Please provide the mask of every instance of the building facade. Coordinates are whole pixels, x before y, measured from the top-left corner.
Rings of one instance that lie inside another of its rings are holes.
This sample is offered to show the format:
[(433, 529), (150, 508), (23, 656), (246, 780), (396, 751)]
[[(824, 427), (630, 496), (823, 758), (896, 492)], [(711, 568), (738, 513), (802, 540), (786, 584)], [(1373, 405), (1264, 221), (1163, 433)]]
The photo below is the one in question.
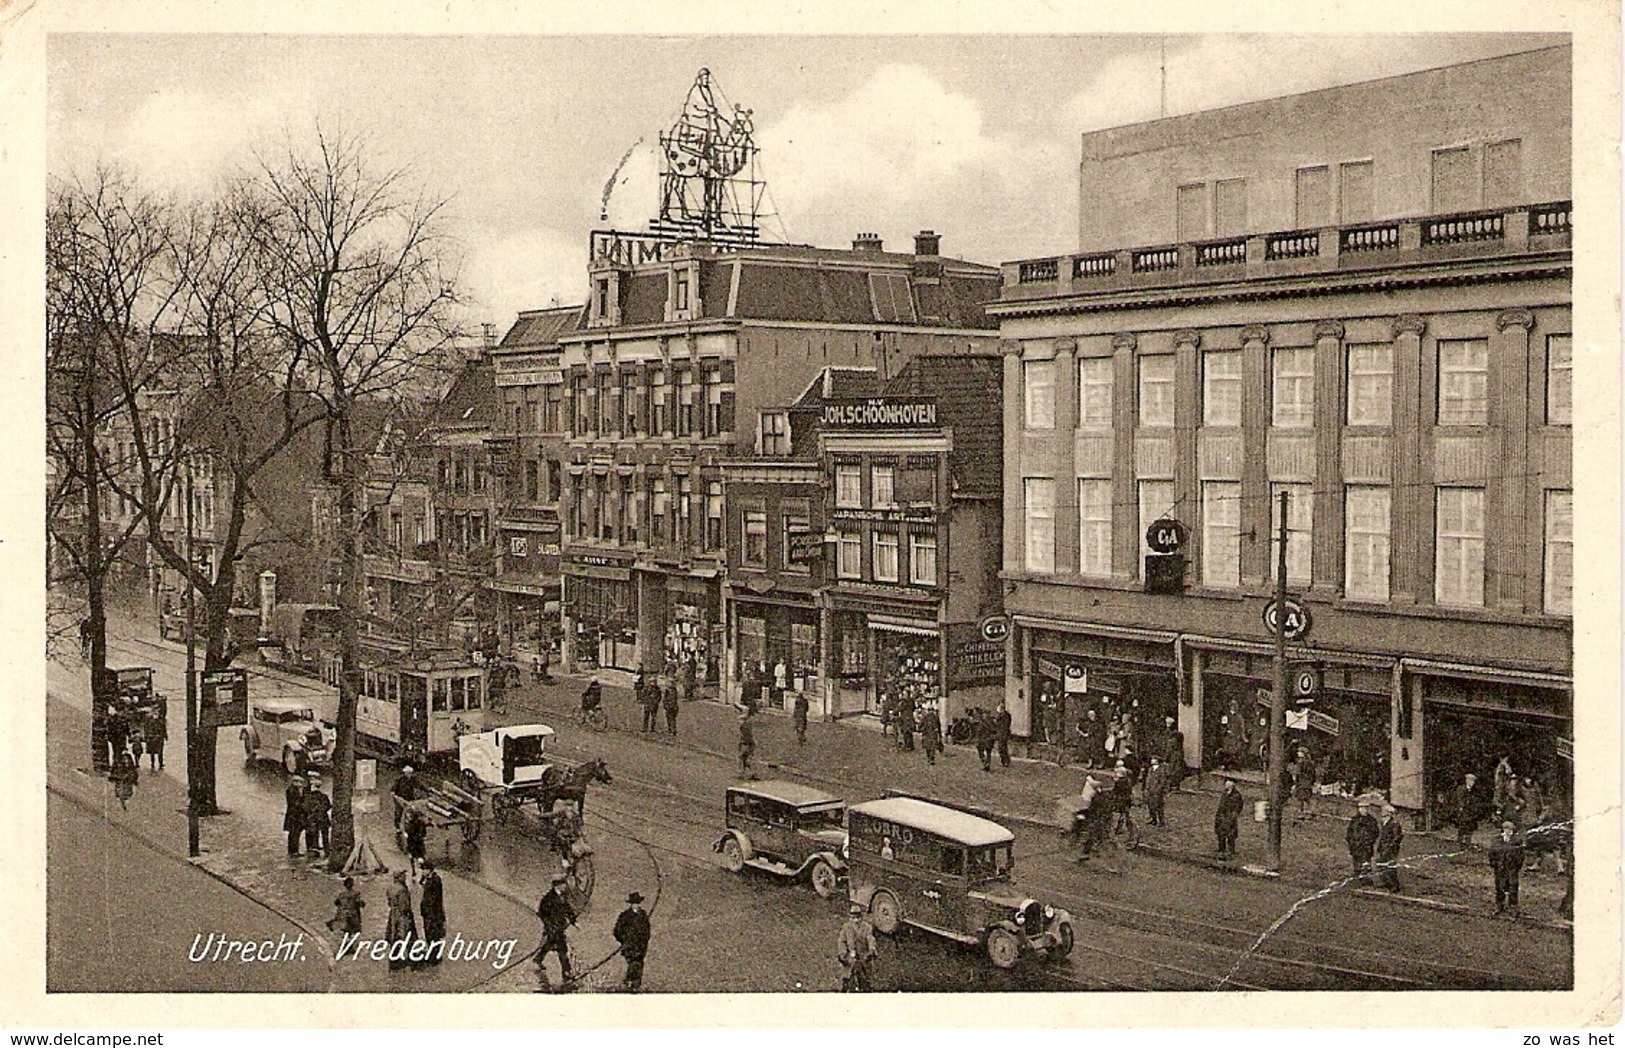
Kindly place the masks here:
[(721, 462), (749, 454), (760, 407), (787, 403), (827, 366), (875, 367), (883, 376), (921, 352), (962, 350), (990, 334), (983, 305), (997, 295), (997, 270), (940, 256), (936, 234), (920, 234), (913, 253), (887, 253), (877, 238), (860, 238), (851, 251), (792, 246), (729, 247), (632, 234), (594, 233), (585, 329), (559, 337), (568, 409), (563, 497), (563, 654), (566, 667), (656, 668), (676, 654), (698, 661), (707, 684), (719, 684), (724, 638), (721, 603), (725, 523)]
[[(1314, 616), (1290, 658), (1311, 672), (1287, 733), (1351, 789), (1382, 788), (1401, 807), (1425, 811), (1467, 771), (1487, 774), (1501, 757), (1563, 794), (1571, 781), (1572, 677), (1571, 280), (1567, 49), (1555, 49), (1084, 136), (1084, 194), (1110, 182), (1125, 223), (1143, 195), (1145, 228), (1123, 225), (1109, 250), (1087, 230), (1079, 254), (1007, 264), (998, 315), (1005, 354), (1005, 575), (1014, 629), (1006, 688), (1018, 731), (1039, 742), (1075, 747), (1094, 719), (1138, 708), (1142, 724), (1175, 718), (1192, 767), (1259, 769), (1264, 755), (1273, 646), (1260, 612), (1273, 592), (1281, 494), (1287, 495), (1287, 584)], [(1156, 246), (1170, 217), (1196, 210), (1191, 172), (1204, 164), (1240, 179), (1250, 221), (1238, 229), (1192, 223), (1193, 239)], [(1183, 524), (1185, 568), (1174, 586), (1146, 584), (1147, 529), (1167, 518)], [(1313, 188), (1348, 155), (1382, 141), (1362, 163), (1365, 189)], [(1360, 196), (1348, 222), (1303, 202)], [(1433, 106), (1446, 110), (1446, 122), (1393, 120)], [(1289, 219), (1275, 232), (1253, 229), (1259, 219)], [(1271, 129), (1248, 154), (1247, 130)]]
[(532, 657), (542, 649), (552, 650), (560, 618), (562, 530), (560, 511), (565, 476), (566, 389), (560, 363), (560, 336), (582, 329), (585, 310), (581, 305), (524, 311), (492, 352), (499, 403), (495, 434), (491, 441), (493, 465), (502, 493), (498, 513), (495, 576), (491, 584), (496, 596), (500, 642), (504, 650)]

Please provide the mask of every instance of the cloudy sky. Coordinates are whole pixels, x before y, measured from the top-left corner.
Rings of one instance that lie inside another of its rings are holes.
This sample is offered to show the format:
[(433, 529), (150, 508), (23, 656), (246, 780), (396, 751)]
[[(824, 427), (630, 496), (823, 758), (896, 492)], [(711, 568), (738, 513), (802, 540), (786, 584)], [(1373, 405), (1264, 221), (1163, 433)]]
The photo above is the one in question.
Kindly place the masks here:
[(857, 231), (875, 231), (898, 250), (922, 227), (942, 232), (944, 253), (990, 263), (1065, 251), (1075, 244), (1077, 134), (1155, 117), (1162, 104), (1164, 54), (1166, 113), (1186, 112), (1544, 46), (1556, 38), (1528, 35), (1288, 36), (365, 36), (54, 34), (47, 41), (47, 169), (53, 176), (72, 176), (102, 159), (116, 160), (165, 190), (196, 194), (287, 136), (307, 141), (317, 122), (367, 134), (382, 160), (411, 164), (430, 192), (448, 197), (476, 319), (505, 329), (519, 309), (584, 298), (587, 235), (599, 222), (602, 191), (623, 155), (633, 150), (608, 203), (611, 226), (638, 230), (656, 210), (656, 137), (678, 114), (698, 68), (707, 67), (725, 100), (753, 109), (771, 216), (762, 224), (773, 239), (844, 247)]

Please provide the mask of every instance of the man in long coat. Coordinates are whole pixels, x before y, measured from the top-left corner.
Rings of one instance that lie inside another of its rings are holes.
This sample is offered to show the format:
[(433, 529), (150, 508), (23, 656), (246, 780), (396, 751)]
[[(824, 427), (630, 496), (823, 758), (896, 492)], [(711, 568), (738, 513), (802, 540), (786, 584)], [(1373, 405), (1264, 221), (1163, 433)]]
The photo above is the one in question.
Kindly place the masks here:
[(1170, 786), (1170, 778), (1167, 765), (1157, 756), (1152, 756), (1144, 787), (1145, 800), (1148, 811), (1148, 820), (1152, 826), (1165, 826), (1165, 799)]
[(1012, 733), (1012, 716), (1005, 703), (999, 702), (994, 717), (996, 732), (997, 749), (1001, 766), (1006, 768), (1010, 767), (1011, 763), (1009, 747)]
[(926, 763), (935, 765), (937, 754), (943, 750), (943, 744), (940, 720), (937, 710), (930, 706), (920, 706), (916, 712), (921, 739), (921, 747), (924, 753)]
[(283, 829), (287, 835), (287, 855), (296, 856), (300, 851), (301, 838), (304, 834), (306, 814), (305, 789), (305, 779), (299, 775), (291, 775), (285, 790), (285, 811), (283, 823)]
[(543, 939), (534, 960), (543, 985), (547, 985), (545, 959), (551, 953), (559, 957), (562, 979), (567, 990), (572, 978), (572, 970), (567, 938), (568, 928), (575, 923), (577, 914), (562, 892), (568, 879), (561, 874), (555, 876), (549, 889), (540, 899), (536, 913), (543, 924)]
[(307, 854), (310, 858), (316, 858), (325, 853), (328, 845), (328, 833), (331, 822), (331, 798), (322, 790), (320, 779), (313, 773), (304, 800), (304, 829)]
[(1382, 817), (1375, 846), (1375, 857), (1378, 871), (1377, 885), (1395, 893), (1401, 890), (1398, 863), (1404, 832), (1395, 810), (1391, 805), (1385, 805), (1382, 810)]
[(612, 932), (620, 947), (620, 951), (627, 964), (622, 986), (628, 992), (638, 992), (641, 988), (644, 964), (651, 933), (649, 914), (642, 908), (643, 896), (634, 890), (627, 897), (628, 907), (618, 916)]
[(1214, 826), (1218, 847), (1219, 858), (1234, 858), (1236, 854), (1236, 843), (1239, 836), (1239, 821), (1245, 802), (1234, 779), (1227, 779), (1215, 813)]
[(396, 870), (386, 896), (388, 906), (387, 937), (390, 942), (389, 969), (393, 971), (410, 966), (410, 950), (417, 937), (417, 929), (405, 870)]
[(423, 873), (420, 880), (420, 898), (419, 909), (423, 923), (423, 936), (429, 947), (423, 963), (436, 966), (441, 962), (446, 934), (446, 921), (442, 880), (432, 863), (426, 860), (423, 864)]
[(1346, 840), (1353, 874), (1364, 884), (1370, 883), (1372, 862), (1381, 827), (1371, 813), (1369, 805), (1360, 804), (1346, 831)]
[(1489, 846), (1488, 857), (1494, 876), (1495, 916), (1507, 913), (1514, 917), (1519, 916), (1519, 884), (1524, 863), (1525, 849), (1517, 834), (1517, 825), (1509, 820), (1502, 822), (1500, 835)]

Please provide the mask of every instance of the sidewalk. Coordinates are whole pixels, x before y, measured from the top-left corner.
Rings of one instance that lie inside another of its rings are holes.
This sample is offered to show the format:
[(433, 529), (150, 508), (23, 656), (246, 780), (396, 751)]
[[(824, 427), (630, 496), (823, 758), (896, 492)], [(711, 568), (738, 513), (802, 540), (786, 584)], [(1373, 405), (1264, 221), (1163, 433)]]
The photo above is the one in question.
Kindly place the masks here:
[[(1085, 769), (1013, 756), (1012, 767), (983, 772), (973, 748), (951, 744), (935, 765), (927, 765), (921, 752), (900, 751), (891, 739), (858, 722), (810, 722), (805, 748), (796, 745), (790, 717), (773, 709), (757, 717), (755, 762), (759, 775), (786, 773), (821, 785), (853, 802), (891, 791), (915, 794), (978, 812), (999, 821), (1056, 829), (1056, 800), (1079, 793)], [(1263, 798), (1262, 788), (1242, 781), (1241, 790), (1247, 802), (1235, 861), (1217, 860), (1212, 825), (1221, 779), (1193, 775), (1165, 802), (1167, 827), (1149, 827), (1144, 806), (1135, 807), (1143, 854), (1227, 872), (1265, 876), (1267, 824), (1252, 821), (1255, 801)], [(1493, 878), (1482, 845), (1489, 842), (1488, 828), (1479, 831), (1480, 848), (1460, 852), (1452, 828), (1436, 833), (1408, 830), (1402, 851), (1401, 892), (1360, 891), (1375, 898), (1489, 916), (1493, 910)], [(1342, 880), (1351, 872), (1344, 837), (1354, 806), (1345, 799), (1319, 798), (1321, 815), (1297, 822), (1290, 811), (1284, 829), (1281, 880), (1314, 890)], [(700, 700), (681, 709), (677, 745), (732, 761), (737, 759), (737, 708)], [(540, 686), (527, 681), (508, 697), (506, 720), (542, 719), (556, 726), (575, 723), (586, 675), (559, 678), (554, 686)], [(1521, 909), (1534, 919), (1551, 919), (1565, 886), (1555, 860), (1548, 859), (1541, 870), (1523, 874)], [(612, 731), (637, 735), (643, 715), (626, 688), (604, 674), (604, 699)]]
[[(48, 700), (49, 788), (63, 801), (88, 809), (179, 863), (188, 863), (299, 926), (307, 938), (309, 958), (327, 965), (329, 992), (448, 992), (473, 990), (523, 966), (538, 938), (538, 926), (529, 906), (441, 867), (448, 924), (448, 950), (458, 934), (465, 944), (514, 941), (505, 969), (492, 966), (493, 955), (505, 947), (492, 947), (481, 960), (447, 961), (435, 967), (391, 972), (383, 960), (335, 958), (341, 937), (326, 928), (341, 879), (326, 872), (324, 862), (288, 857), (283, 834), (252, 823), (239, 813), (202, 819), (201, 856), (188, 859), (183, 754), (175, 754), (166, 771), (152, 772), (145, 767), (127, 812), (120, 809), (105, 778), (88, 772), (88, 716), (82, 711), (55, 698)], [(364, 898), (363, 939), (382, 938), (388, 910), (385, 895), (390, 877), (386, 873), (355, 879)], [(382, 860), (392, 868), (404, 868), (406, 859), (394, 846), (388, 815), (357, 813), (357, 836), (370, 839)], [(411, 884), (415, 911), (419, 894), (415, 880)]]

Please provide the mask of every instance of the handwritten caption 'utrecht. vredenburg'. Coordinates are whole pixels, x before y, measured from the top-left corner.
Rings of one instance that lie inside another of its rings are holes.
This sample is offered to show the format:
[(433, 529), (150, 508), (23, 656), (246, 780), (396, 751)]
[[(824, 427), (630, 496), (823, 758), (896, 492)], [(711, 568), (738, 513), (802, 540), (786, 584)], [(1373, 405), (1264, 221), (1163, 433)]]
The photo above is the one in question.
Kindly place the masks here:
[[(447, 941), (367, 939), (356, 933), (345, 933), (335, 953), (335, 960), (412, 961), (442, 960), (447, 961), (490, 961), (494, 969), (503, 970), (510, 963), (517, 944), (515, 939), (465, 940), (459, 932)], [(187, 956), (190, 963), (282, 963), (307, 960), (306, 937), (303, 932), (292, 936), (284, 933), (276, 940), (239, 939), (220, 933), (197, 934)]]

